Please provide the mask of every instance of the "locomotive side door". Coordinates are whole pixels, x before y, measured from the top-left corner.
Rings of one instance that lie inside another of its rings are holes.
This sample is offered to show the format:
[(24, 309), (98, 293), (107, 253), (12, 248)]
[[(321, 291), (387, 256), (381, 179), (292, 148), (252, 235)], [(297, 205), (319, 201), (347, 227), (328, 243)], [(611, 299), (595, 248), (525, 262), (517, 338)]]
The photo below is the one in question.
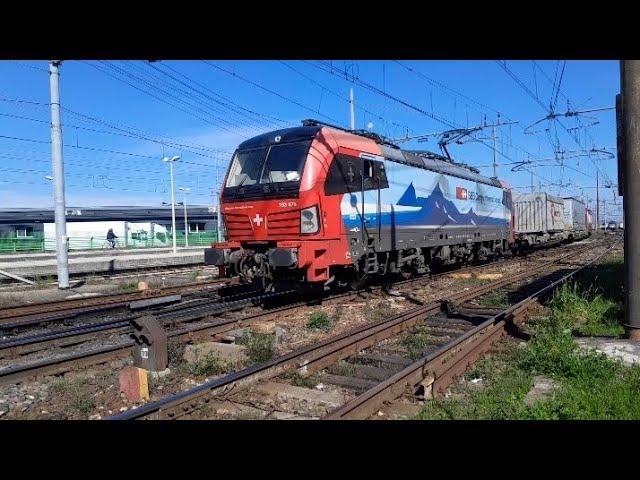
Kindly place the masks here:
[(373, 246), (372, 241), (378, 238), (381, 226), (381, 190), (389, 187), (382, 158), (371, 154), (362, 153), (360, 156), (341, 154), (335, 156), (328, 173), (325, 185), (325, 195), (331, 195), (342, 194), (343, 198), (341, 204), (341, 212), (349, 243), (351, 256), (354, 261), (364, 255), (368, 250), (369, 245)]

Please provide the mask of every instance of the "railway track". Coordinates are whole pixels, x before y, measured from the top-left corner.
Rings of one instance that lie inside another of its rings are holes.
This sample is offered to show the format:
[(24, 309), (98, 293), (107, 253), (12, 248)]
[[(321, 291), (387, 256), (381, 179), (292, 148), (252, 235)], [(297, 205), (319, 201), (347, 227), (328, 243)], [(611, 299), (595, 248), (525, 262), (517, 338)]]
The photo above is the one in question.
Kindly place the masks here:
[(415, 404), (415, 398), (429, 399), (444, 392), (451, 384), (490, 349), (497, 340), (509, 333), (509, 329), (523, 321), (526, 317), (527, 312), (541, 300), (551, 294), (555, 288), (598, 260), (609, 251), (605, 250), (584, 264), (546, 285), (509, 307), (488, 317), (480, 324), (463, 332), (455, 338), (392, 374), (382, 381), (356, 396), (338, 408), (326, 415), (324, 419), (340, 420), (349, 419), (368, 419), (377, 416), (385, 416), (385, 411), (407, 411), (403, 406)]
[[(80, 327), (75, 327), (60, 331), (10, 339), (0, 343), (0, 359), (15, 359), (47, 350), (54, 349), (59, 352), (77, 351), (60, 356), (54, 353), (46, 358), (27, 363), (13, 365), (0, 369), (0, 383), (14, 383), (42, 375), (59, 374), (75, 369), (119, 359), (130, 355), (134, 344), (127, 336), (130, 331), (129, 320), (117, 319)], [(309, 303), (309, 299), (295, 298), (296, 292), (281, 292), (277, 294), (252, 296), (235, 300), (231, 298), (224, 302), (216, 300), (205, 301), (192, 306), (173, 306), (156, 313), (158, 319), (164, 322), (169, 338), (178, 341), (190, 341), (215, 338), (231, 330), (275, 318), (279, 315)], [(289, 297), (287, 306), (240, 318), (227, 318), (218, 316), (252, 305), (256, 305), (273, 296)], [(332, 295), (324, 299), (316, 298), (310, 302), (322, 301), (326, 303), (354, 300), (367, 290)], [(397, 282), (393, 284), (395, 288), (428, 282), (434, 277), (451, 274), (444, 271), (442, 274)], [(83, 344), (100, 340), (95, 335), (99, 333), (117, 334), (117, 339), (102, 338), (103, 345), (78, 351)], [(459, 272), (467, 272), (495, 265), (491, 263), (455, 270)], [(588, 245), (574, 248), (570, 256), (592, 247)], [(544, 255), (532, 259), (545, 261), (547, 265), (558, 260), (546, 261)], [(381, 291), (386, 287), (377, 285), (367, 291)], [(533, 262), (527, 260), (528, 267)]]
[(63, 320), (83, 314), (101, 312), (127, 306), (132, 302), (156, 299), (173, 295), (213, 291), (230, 282), (230, 279), (219, 279), (206, 282), (192, 283), (174, 287), (164, 287), (145, 291), (113, 294), (94, 297), (71, 299), (49, 302), (45, 302), (4, 308), (0, 309), (0, 329), (4, 330)]
[[(479, 357), (502, 332), (538, 298), (552, 291), (554, 287), (607, 253), (610, 245), (601, 250), (588, 245), (509, 277), (450, 295), (438, 301), (429, 302), (389, 318), (367, 325), (289, 353), (262, 364), (256, 365), (111, 417), (109, 419), (174, 419), (189, 415), (199, 410), (213, 409), (222, 402), (238, 405), (248, 405), (261, 411), (274, 413), (274, 409), (261, 404), (260, 393), (296, 389), (308, 390), (307, 397), (312, 397), (316, 391), (271, 380), (286, 373), (294, 373), (305, 378), (316, 374), (323, 385), (331, 384), (333, 393), (340, 392), (345, 398), (345, 404), (328, 413), (328, 418), (362, 418), (372, 414), (383, 402), (400, 396), (409, 385), (424, 392), (442, 391), (449, 381), (466, 368), (467, 364)], [(535, 291), (520, 299), (511, 307), (503, 310), (477, 308), (468, 303), (500, 288), (512, 288), (516, 286)], [(434, 340), (415, 360), (389, 350), (402, 344), (401, 337), (416, 327), (423, 328)], [(352, 376), (329, 371), (346, 360), (357, 375)], [(589, 257), (586, 262), (573, 259), (586, 253)]]

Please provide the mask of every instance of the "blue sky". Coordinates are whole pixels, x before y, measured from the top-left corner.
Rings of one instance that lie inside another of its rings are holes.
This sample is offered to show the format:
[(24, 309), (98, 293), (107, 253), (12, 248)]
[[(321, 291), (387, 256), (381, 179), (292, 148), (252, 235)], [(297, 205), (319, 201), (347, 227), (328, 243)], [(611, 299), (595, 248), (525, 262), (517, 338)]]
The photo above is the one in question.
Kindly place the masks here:
[[(157, 205), (170, 200), (168, 168), (161, 161), (162, 155), (182, 155), (175, 167), (176, 186), (191, 187), (189, 203), (207, 205), (213, 202), (216, 173), (222, 178), (233, 150), (241, 140), (274, 129), (297, 125), (303, 118), (315, 118), (347, 127), (349, 123), (348, 89), (354, 86), (356, 128), (369, 128), (392, 139), (462, 127), (495, 122), (499, 111), (502, 121), (518, 121), (517, 125), (500, 127), (497, 150), (498, 176), (521, 191), (529, 191), (531, 171), (511, 171), (516, 162), (529, 159), (536, 186), (555, 194), (595, 197), (595, 172), (598, 165), (602, 185), (617, 182), (615, 151), (615, 112), (611, 110), (560, 120), (569, 133), (557, 122), (542, 121), (527, 135), (524, 129), (547, 115), (550, 102), (558, 112), (613, 106), (619, 87), (619, 65), (617, 61), (506, 61), (506, 71), (501, 61), (386, 61), (166, 61), (151, 63), (139, 61), (64, 61), (61, 70), (61, 90), (67, 205)], [(52, 187), (44, 177), (51, 171), (48, 61), (0, 61), (0, 159), (3, 173), (0, 182), (0, 205), (6, 207), (47, 207), (52, 205)], [(491, 129), (474, 134), (475, 140), (448, 147), (453, 159), (478, 167), (483, 174), (492, 175)], [(615, 189), (602, 189), (601, 199), (607, 199), (607, 214), (621, 215), (621, 199), (614, 196)], [(402, 148), (439, 151), (436, 138), (423, 143), (414, 140), (402, 143)], [(612, 154), (584, 152), (592, 149), (606, 149)]]

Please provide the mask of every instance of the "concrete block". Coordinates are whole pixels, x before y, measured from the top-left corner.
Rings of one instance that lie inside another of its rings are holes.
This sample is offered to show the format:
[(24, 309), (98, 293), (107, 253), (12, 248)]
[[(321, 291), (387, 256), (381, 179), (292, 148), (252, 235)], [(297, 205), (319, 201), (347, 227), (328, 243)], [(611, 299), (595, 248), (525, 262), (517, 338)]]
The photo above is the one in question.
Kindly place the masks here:
[(576, 341), (581, 348), (594, 350), (599, 353), (602, 353), (611, 358), (619, 360), (628, 365), (636, 364), (640, 363), (640, 343), (627, 339), (596, 338), (592, 337), (586, 337), (582, 338), (577, 338)]
[(236, 363), (247, 361), (246, 347), (240, 345), (215, 342), (206, 342), (192, 345), (187, 345), (184, 352), (184, 360), (190, 363), (194, 363), (202, 359), (211, 354), (215, 355), (222, 360), (230, 361)]
[(328, 391), (321, 391), (317, 389), (311, 389), (275, 382), (268, 382), (266, 383), (257, 385), (252, 389), (276, 402), (280, 408), (278, 409), (287, 411), (290, 407), (295, 410), (309, 408), (312, 410), (323, 410), (336, 408), (346, 401), (345, 395), (338, 392)]
[(238, 340), (251, 334), (249, 328), (238, 328), (240, 329), (236, 329), (229, 331), (226, 335), (226, 337), (230, 337), (236, 340), (234, 341), (238, 343)]
[(120, 392), (124, 394), (129, 401), (136, 402), (149, 399), (147, 371), (143, 369), (135, 367), (126, 367), (119, 373), (119, 380)]
[(168, 367), (165, 370), (157, 372), (152, 371), (148, 372), (149, 376), (155, 380), (166, 377), (166, 376), (170, 375), (171, 371)]
[(448, 275), (450, 278), (459, 279), (468, 279), (472, 278), (472, 274), (470, 273), (452, 273)]
[(481, 274), (477, 274), (476, 278), (482, 280), (494, 280), (503, 278), (504, 275), (501, 273), (479, 273)]
[(252, 324), (252, 329), (258, 332), (265, 333), (273, 333), (273, 332), (276, 327), (275, 321), (264, 321), (260, 322), (256, 322)]
[(525, 395), (524, 403), (529, 406), (538, 401), (549, 397), (556, 391), (559, 386), (558, 383), (551, 379), (541, 376), (534, 376), (534, 387)]
[(384, 405), (384, 413), (393, 419), (411, 419), (416, 417), (420, 412), (422, 408), (422, 405), (409, 403), (392, 403), (389, 405)]

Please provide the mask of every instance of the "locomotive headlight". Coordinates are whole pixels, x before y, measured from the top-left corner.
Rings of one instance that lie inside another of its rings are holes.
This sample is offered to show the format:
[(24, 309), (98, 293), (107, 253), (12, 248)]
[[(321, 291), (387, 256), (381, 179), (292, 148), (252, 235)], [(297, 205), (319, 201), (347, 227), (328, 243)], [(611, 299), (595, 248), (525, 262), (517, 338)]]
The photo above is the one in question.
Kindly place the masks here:
[(319, 232), (318, 210), (317, 206), (314, 206), (301, 210), (301, 234), (313, 234)]

